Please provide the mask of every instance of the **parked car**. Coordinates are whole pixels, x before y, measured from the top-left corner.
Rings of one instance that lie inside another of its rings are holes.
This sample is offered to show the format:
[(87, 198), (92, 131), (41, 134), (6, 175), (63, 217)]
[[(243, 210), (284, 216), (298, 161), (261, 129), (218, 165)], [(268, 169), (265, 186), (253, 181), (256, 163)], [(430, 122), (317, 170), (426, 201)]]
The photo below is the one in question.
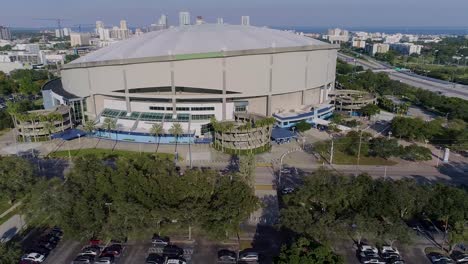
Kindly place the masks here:
[(73, 260), (72, 264), (90, 264), (94, 263), (95, 257), (91, 255), (79, 255)]
[(182, 256), (183, 254), (183, 249), (175, 245), (166, 245), (163, 249), (163, 256), (165, 256), (171, 258), (177, 258)]
[(448, 264), (455, 263), (453, 260), (446, 256), (442, 254), (438, 253), (429, 253), (428, 256), (432, 263), (437, 264)]
[(468, 254), (458, 251), (454, 251), (451, 256), (452, 259), (455, 260), (456, 263), (468, 263)]
[(359, 251), (362, 252), (372, 252), (376, 254), (378, 254), (378, 249), (375, 247), (369, 245), (363, 244), (362, 243), (359, 247)]
[(45, 255), (33, 252), (34, 253), (30, 253), (22, 256), (21, 260), (29, 260), (34, 261), (40, 263), (42, 263), (45, 259)]
[(105, 248), (104, 249), (102, 255), (111, 255), (115, 257), (119, 257), (121, 254), (123, 250), (123, 248), (121, 244), (112, 244), (112, 245)]
[(378, 258), (364, 258), (360, 260), (361, 263), (366, 264), (386, 264), (386, 261), (382, 259), (377, 257)]
[(97, 245), (90, 245), (92, 246), (87, 246), (82, 249), (83, 254), (84, 253), (96, 255), (96, 256), (100, 254), (101, 250), (101, 247)]
[(154, 235), (152, 239), (152, 244), (155, 246), (163, 247), (169, 244), (170, 242), (170, 241), (169, 237), (163, 237), (158, 235)]
[(399, 255), (399, 251), (395, 248), (391, 246), (382, 246), (381, 250), (379, 251), (382, 253), (395, 253)]
[(171, 258), (167, 260), (166, 263), (167, 264), (186, 264), (186, 261), (182, 259), (175, 258)]
[(112, 256), (103, 256), (105, 257), (100, 257), (93, 263), (96, 264), (113, 264), (114, 262), (114, 257)]
[(146, 259), (146, 264), (164, 264), (165, 260), (166, 259), (162, 256), (158, 254), (154, 253), (150, 253)]
[(218, 251), (218, 260), (223, 261), (236, 263), (237, 259), (237, 254), (234, 252), (230, 250), (223, 249), (223, 250)]
[(245, 251), (241, 253), (240, 252), (239, 259), (241, 261), (258, 261), (259, 259), (259, 254), (257, 252), (253, 251)]

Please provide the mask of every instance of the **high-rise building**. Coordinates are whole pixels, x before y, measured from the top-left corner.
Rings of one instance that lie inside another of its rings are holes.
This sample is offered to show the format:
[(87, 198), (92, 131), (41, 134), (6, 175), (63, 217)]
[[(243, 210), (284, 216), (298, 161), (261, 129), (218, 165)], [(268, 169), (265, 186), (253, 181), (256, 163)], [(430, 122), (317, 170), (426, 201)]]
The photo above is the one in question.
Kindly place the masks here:
[(123, 30), (128, 30), (127, 24), (126, 20), (121, 20), (120, 23), (120, 29)]
[(241, 19), (241, 25), (248, 26), (250, 25), (250, 16), (242, 16)]
[(63, 38), (64, 36), (64, 34), (63, 29), (57, 29), (56, 28), (55, 33), (56, 38)]
[(198, 25), (204, 24), (205, 23), (202, 16), (197, 16), (195, 24)]
[(70, 28), (63, 28), (63, 35), (67, 37), (68, 36), (70, 36), (71, 30)]
[(162, 28), (164, 29), (167, 28), (168, 24), (168, 19), (166, 15), (164, 14), (162, 14), (159, 19), (158, 21), (158, 25)]
[(138, 36), (145, 34), (144, 33), (140, 28), (136, 28), (135, 31), (135, 35)]
[(11, 33), (9, 28), (8, 27), (0, 26), (0, 39), (3, 40), (11, 40)]
[(217, 24), (224, 24), (224, 21), (222, 17), (218, 17), (220, 18), (217, 18)]
[(81, 46), (86, 46), (90, 44), (90, 40), (91, 36), (89, 33), (75, 33), (75, 32), (70, 34), (70, 38), (71, 44), (72, 47)]
[(192, 24), (191, 23), (191, 19), (190, 14), (191, 13), (183, 11), (185, 12), (179, 12), (179, 26), (183, 26)]

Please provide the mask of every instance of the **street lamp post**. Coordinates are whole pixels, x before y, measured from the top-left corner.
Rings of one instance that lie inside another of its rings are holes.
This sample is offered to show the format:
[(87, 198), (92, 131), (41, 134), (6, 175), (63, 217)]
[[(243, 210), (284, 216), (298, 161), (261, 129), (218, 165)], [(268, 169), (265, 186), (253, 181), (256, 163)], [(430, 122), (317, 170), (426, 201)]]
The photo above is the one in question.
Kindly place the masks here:
[(333, 135), (330, 135), (331, 139), (331, 143), (330, 156), (330, 165), (333, 165), (333, 158), (334, 148), (334, 144)]

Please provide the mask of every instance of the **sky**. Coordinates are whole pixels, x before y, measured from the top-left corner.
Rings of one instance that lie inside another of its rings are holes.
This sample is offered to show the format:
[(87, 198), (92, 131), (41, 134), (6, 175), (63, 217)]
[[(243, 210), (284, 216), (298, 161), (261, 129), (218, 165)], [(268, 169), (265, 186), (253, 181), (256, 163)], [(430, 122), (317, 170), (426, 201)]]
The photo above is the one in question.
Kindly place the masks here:
[(74, 0), (0, 0), (0, 25), (6, 25), (12, 27), (51, 27), (55, 25), (55, 21), (41, 21), (34, 18), (65, 18), (64, 26), (71, 26), (79, 24), (94, 24), (96, 20), (102, 20), (108, 26), (117, 25), (120, 19), (126, 19), (129, 25), (133, 27), (139, 27), (155, 23), (162, 12), (169, 16), (169, 24), (178, 24), (178, 11), (189, 11), (192, 15), (192, 20), (198, 15), (202, 15), (207, 23), (215, 22), (217, 17), (223, 17), (226, 23), (235, 24), (240, 23), (240, 15), (250, 15), (251, 25), (264, 26), (299, 26), (322, 27), (463, 27), (468, 29), (468, 0)]

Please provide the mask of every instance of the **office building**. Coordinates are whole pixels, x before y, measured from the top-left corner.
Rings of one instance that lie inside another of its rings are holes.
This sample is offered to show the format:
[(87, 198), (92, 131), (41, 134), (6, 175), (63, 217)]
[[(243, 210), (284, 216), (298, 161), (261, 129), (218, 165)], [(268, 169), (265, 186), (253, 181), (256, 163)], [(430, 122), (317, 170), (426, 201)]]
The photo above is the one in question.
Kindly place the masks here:
[(352, 47), (356, 48), (360, 48), (364, 49), (366, 45), (366, 40), (364, 39), (357, 38), (353, 38), (352, 41)]
[(418, 55), (421, 54), (422, 45), (417, 45), (410, 43), (396, 43), (390, 45), (390, 49), (394, 50), (400, 53), (405, 55), (418, 54)]
[(72, 32), (70, 28), (63, 28), (63, 35), (66, 37), (70, 36), (71, 31)]
[(224, 21), (222, 17), (218, 17), (220, 18), (217, 18), (217, 24), (224, 24)]
[(189, 24), (191, 24), (191, 20), (190, 13), (188, 12), (179, 12), (179, 26), (191, 25)]
[(381, 43), (375, 43), (373, 44), (366, 44), (366, 52), (367, 52), (373, 56), (377, 53), (387, 53), (389, 50), (390, 46), (389, 44)]
[(82, 46), (86, 46), (90, 45), (90, 41), (91, 35), (88, 33), (77, 33), (73, 32), (70, 36), (71, 46), (73, 47)]
[(344, 43), (349, 41), (350, 35), (349, 37), (349, 32), (346, 30), (341, 29), (337, 28), (333, 28), (335, 29), (330, 29), (328, 30), (328, 34), (323, 36), (323, 38), (329, 41), (330, 43), (335, 44), (339, 44)]
[(168, 26), (168, 17), (164, 14), (162, 14), (159, 19), (157, 26), (158, 24), (161, 28), (162, 29), (166, 29)]
[(242, 16), (241, 19), (241, 25), (245, 26), (249, 26), (250, 24), (250, 16)]
[(63, 38), (64, 36), (63, 29), (55, 29), (55, 37), (58, 38)]
[(384, 43), (390, 44), (399, 43), (401, 40), (403, 36), (402, 34), (394, 34), (392, 35), (386, 35), (384, 38)]
[(128, 30), (127, 24), (126, 20), (121, 20), (120, 23), (120, 29), (123, 30)]
[(0, 40), (10, 40), (12, 39), (10, 30), (9, 28), (4, 26), (0, 26)]
[[(156, 142), (149, 132), (154, 123), (161, 123), (166, 131), (175, 123), (180, 123), (190, 140), (208, 135), (210, 118), (214, 117), (220, 120), (233, 120), (236, 113), (253, 113), (274, 117), (284, 126), (291, 126), (300, 118), (312, 123), (316, 117), (330, 115), (333, 111), (333, 106), (328, 104), (328, 93), (334, 89), (336, 63), (338, 46), (288, 32), (266, 28), (236, 25), (203, 24), (196, 26), (185, 26), (147, 33), (98, 50), (65, 65), (61, 73), (62, 77), (45, 85), (43, 90), (53, 90), (52, 97), (43, 101), (75, 100), (77, 109), (92, 120), (97, 119), (100, 128), (105, 117), (117, 120), (117, 131), (125, 131), (125, 135), (119, 135), (117, 140), (129, 140), (133, 137), (145, 137), (146, 142)], [(174, 137), (167, 135), (162, 142)]]

